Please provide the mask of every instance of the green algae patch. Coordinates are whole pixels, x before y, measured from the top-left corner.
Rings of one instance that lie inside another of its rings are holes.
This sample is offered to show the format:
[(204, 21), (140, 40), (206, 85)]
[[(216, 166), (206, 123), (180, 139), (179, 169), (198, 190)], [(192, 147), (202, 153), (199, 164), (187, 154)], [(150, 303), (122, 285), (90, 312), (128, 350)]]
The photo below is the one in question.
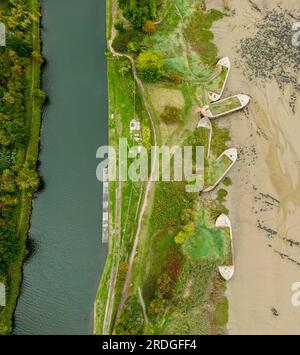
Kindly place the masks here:
[(226, 258), (228, 254), (229, 241), (226, 234), (225, 230), (213, 228), (209, 228), (206, 224), (204, 214), (203, 212), (196, 227), (196, 231), (194, 236), (187, 239), (183, 247), (183, 252), (185, 256), (193, 260), (197, 260), (205, 258), (215, 262), (223, 262)]

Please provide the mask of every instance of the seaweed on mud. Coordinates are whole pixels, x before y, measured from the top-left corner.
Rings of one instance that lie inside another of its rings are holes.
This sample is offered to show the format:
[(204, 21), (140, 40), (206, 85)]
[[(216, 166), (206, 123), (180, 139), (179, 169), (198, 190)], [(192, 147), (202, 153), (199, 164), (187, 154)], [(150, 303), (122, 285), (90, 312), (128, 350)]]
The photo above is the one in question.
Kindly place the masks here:
[(299, 74), (300, 70), (300, 47), (293, 45), (292, 39), (295, 34), (293, 30), (293, 25), (298, 22), (300, 23), (300, 13), (289, 11), (277, 6), (276, 8), (263, 12), (262, 20), (257, 23), (257, 32), (255, 36), (242, 39), (240, 43), (240, 51), (247, 68), (246, 73), (250, 80), (257, 78), (267, 80), (271, 80), (275, 79), (282, 90), (286, 84), (292, 85), (293, 91), (290, 100), (290, 107), (295, 114), (295, 109), (297, 93), (300, 92)]

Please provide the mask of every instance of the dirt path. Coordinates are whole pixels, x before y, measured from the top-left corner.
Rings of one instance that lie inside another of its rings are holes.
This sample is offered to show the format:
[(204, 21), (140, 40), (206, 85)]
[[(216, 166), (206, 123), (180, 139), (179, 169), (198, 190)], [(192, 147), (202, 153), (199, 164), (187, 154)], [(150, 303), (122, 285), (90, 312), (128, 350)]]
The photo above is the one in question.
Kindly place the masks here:
[[(278, 5), (284, 8), (299, 9), (299, 2), (292, 0), (230, 0), (229, 5), (237, 14), (215, 23), (213, 29), (220, 56), (229, 56), (232, 62), (232, 73), (224, 95), (239, 92), (251, 95), (252, 101), (248, 110), (219, 120), (220, 125), (230, 127), (234, 146), (239, 148), (240, 158), (237, 166), (231, 174), (234, 184), (229, 193), (230, 216), (234, 227), (236, 258), (236, 276), (228, 285), (228, 295), (230, 307), (229, 333), (234, 334), (299, 334), (300, 309), (292, 306), (291, 300), (292, 294), (291, 290), (292, 284), (300, 280), (300, 193), (300, 142), (299, 138), (300, 126), (299, 116), (300, 112), (300, 96), (297, 101), (294, 115), (289, 104), (291, 89), (288, 85), (282, 93), (276, 81), (272, 80), (265, 85), (259, 80), (249, 81), (245, 74), (246, 67), (243, 63), (242, 56), (237, 50), (240, 40), (244, 37), (255, 35), (256, 24), (261, 21), (263, 12)], [(222, 1), (212, 0), (209, 7), (220, 6)]]
[(143, 312), (145, 323), (146, 325), (149, 324), (148, 315), (147, 317), (146, 307), (142, 293), (142, 291), (140, 287), (139, 286), (138, 291), (140, 302)]

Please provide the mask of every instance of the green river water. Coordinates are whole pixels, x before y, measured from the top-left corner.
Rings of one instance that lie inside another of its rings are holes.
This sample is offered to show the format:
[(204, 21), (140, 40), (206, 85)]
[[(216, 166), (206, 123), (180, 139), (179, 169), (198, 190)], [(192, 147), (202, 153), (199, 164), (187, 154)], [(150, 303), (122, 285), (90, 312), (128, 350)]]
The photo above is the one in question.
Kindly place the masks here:
[(30, 238), (34, 251), (24, 266), (24, 276), (21, 293), (15, 315), (15, 334), (92, 334), (93, 324), (93, 305), (106, 254), (106, 248), (101, 243), (102, 186), (96, 179), (96, 151), (98, 147), (107, 143), (107, 94), (106, 61), (104, 54), (106, 46), (105, 21), (105, 0), (42, 0), (42, 28), (43, 54), (47, 61), (43, 73), (43, 86), (50, 100), (44, 108), (41, 139), (40, 172), (44, 182), (44, 189), (35, 198), (31, 223)]

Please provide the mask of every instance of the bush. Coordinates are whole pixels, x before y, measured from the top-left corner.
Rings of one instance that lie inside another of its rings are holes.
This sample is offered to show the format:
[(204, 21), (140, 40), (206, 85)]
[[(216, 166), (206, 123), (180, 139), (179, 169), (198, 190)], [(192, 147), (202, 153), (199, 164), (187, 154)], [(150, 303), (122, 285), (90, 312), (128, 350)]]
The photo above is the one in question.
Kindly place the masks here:
[(124, 30), (124, 25), (122, 21), (117, 21), (114, 25), (115, 29), (120, 32), (123, 32)]
[(149, 20), (150, 21), (147, 21), (143, 24), (142, 29), (146, 34), (151, 34), (155, 33), (156, 29), (156, 26), (154, 22)]
[(217, 194), (217, 200), (221, 203), (222, 203), (226, 201), (226, 196), (227, 198), (228, 192), (224, 189), (220, 189)]
[(161, 113), (161, 118), (165, 123), (170, 124), (180, 121), (181, 117), (181, 110), (175, 107), (171, 106), (166, 106), (162, 114)]
[(233, 185), (232, 184), (232, 181), (230, 177), (225, 177), (223, 181), (223, 184), (228, 187), (229, 186)]

